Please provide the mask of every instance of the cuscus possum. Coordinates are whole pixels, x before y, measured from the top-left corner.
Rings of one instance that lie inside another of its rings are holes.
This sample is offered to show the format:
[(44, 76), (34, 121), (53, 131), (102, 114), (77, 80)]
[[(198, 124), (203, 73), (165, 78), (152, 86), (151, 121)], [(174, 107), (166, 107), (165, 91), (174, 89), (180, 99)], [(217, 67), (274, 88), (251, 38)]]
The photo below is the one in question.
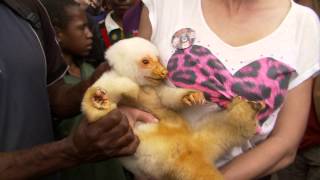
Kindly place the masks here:
[(115, 108), (120, 103), (128, 104), (140, 108), (153, 114), (159, 119), (159, 123), (152, 123), (140, 124), (134, 127), (134, 131), (140, 139), (140, 144), (135, 154), (131, 156), (119, 158), (123, 165), (129, 170), (137, 176), (147, 176), (162, 180), (216, 180), (223, 179), (222, 175), (212, 162), (236, 145), (240, 145), (255, 134), (257, 126), (256, 115), (263, 108), (264, 104), (260, 102), (255, 102), (249, 101), (241, 97), (235, 97), (225, 109), (218, 112), (214, 112), (204, 115), (198, 124), (192, 126), (179, 114), (179, 110), (187, 106), (199, 104), (203, 104), (205, 100), (203, 93), (196, 90), (173, 87), (166, 85), (165, 81), (167, 74), (167, 69), (159, 62), (159, 53), (156, 47), (150, 42), (141, 38), (136, 37), (119, 41), (108, 49), (106, 53), (106, 58), (111, 66), (111, 70), (103, 74), (85, 93), (82, 104), (82, 109), (88, 118), (90, 122), (94, 122)]

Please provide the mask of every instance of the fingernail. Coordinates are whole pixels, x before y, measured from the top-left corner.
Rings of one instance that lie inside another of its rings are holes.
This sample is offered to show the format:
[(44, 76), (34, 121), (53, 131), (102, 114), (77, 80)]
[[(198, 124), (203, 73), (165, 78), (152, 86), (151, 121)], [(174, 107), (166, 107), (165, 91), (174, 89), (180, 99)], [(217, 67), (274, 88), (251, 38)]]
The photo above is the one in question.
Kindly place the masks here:
[(152, 118), (152, 122), (155, 122), (156, 123), (160, 121), (156, 118)]

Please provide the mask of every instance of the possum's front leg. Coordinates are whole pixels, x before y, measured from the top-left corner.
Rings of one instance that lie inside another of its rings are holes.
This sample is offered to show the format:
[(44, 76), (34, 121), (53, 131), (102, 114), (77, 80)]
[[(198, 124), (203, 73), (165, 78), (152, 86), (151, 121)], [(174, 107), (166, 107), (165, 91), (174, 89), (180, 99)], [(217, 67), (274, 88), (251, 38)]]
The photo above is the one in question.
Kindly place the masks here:
[(133, 99), (137, 99), (139, 92), (139, 86), (128, 78), (122, 77), (111, 71), (112, 72), (107, 72), (102, 75), (92, 86), (88, 88), (84, 95), (82, 102), (82, 109), (83, 113), (87, 116), (89, 122), (93, 122), (99, 119), (117, 107), (118, 102), (124, 97)]
[(204, 104), (205, 102), (205, 98), (202, 92), (197, 90), (183, 88), (171, 87), (165, 85), (161, 85), (158, 90), (158, 94), (160, 98), (163, 105), (172, 109), (177, 110), (184, 108), (184, 107), (199, 104)]
[(117, 107), (116, 103), (111, 101), (110, 100), (109, 98), (106, 90), (102, 88), (98, 87), (89, 87), (86, 92), (82, 101), (82, 111), (86, 116), (89, 122), (93, 122), (99, 119)]

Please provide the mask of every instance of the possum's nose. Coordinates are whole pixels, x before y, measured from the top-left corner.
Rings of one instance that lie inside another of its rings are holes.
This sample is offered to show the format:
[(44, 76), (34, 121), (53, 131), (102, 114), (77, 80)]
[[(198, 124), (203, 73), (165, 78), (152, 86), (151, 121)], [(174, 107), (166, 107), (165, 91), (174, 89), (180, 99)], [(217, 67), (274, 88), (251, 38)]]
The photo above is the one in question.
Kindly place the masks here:
[(168, 72), (165, 68), (161, 66), (162, 67), (158, 67), (157, 70), (158, 71), (154, 74), (157, 74), (161, 79), (165, 79), (167, 76)]
[(160, 73), (160, 75), (162, 78), (166, 78), (168, 73), (168, 71), (164, 68), (163, 67)]
[(165, 79), (167, 76), (168, 72), (166, 68), (164, 68), (160, 63), (158, 64), (157, 64), (153, 71), (153, 73), (157, 76), (158, 76), (163, 79)]

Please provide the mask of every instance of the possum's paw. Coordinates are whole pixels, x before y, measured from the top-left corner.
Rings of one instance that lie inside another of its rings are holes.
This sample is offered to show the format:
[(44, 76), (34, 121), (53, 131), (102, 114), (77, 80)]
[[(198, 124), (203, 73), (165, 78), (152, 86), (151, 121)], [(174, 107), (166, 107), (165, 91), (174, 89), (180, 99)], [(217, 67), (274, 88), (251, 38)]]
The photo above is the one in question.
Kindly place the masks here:
[(89, 122), (93, 122), (99, 119), (108, 113), (115, 108), (116, 108), (116, 104), (111, 101), (108, 97), (107, 91), (101, 88), (97, 87), (90, 87), (86, 92), (83, 99), (82, 104), (82, 110), (87, 117)]
[(205, 101), (206, 101), (203, 93), (199, 91), (191, 91), (186, 94), (186, 95), (182, 97), (182, 102), (187, 105), (189, 106), (196, 105), (200, 105), (205, 103)]
[(106, 91), (100, 88), (97, 88), (95, 92), (91, 98), (92, 103), (94, 107), (100, 110), (105, 110), (109, 108), (109, 102), (108, 98), (107, 93)]
[(235, 129), (237, 129), (242, 131), (240, 134), (245, 137), (249, 137), (253, 135), (256, 131), (258, 127), (257, 114), (258, 116), (259, 112), (265, 108), (265, 104), (263, 102), (257, 101), (251, 101), (246, 99), (239, 96), (234, 98), (233, 98), (232, 102), (229, 105), (227, 109), (228, 111), (228, 121), (236, 127), (239, 127)]

